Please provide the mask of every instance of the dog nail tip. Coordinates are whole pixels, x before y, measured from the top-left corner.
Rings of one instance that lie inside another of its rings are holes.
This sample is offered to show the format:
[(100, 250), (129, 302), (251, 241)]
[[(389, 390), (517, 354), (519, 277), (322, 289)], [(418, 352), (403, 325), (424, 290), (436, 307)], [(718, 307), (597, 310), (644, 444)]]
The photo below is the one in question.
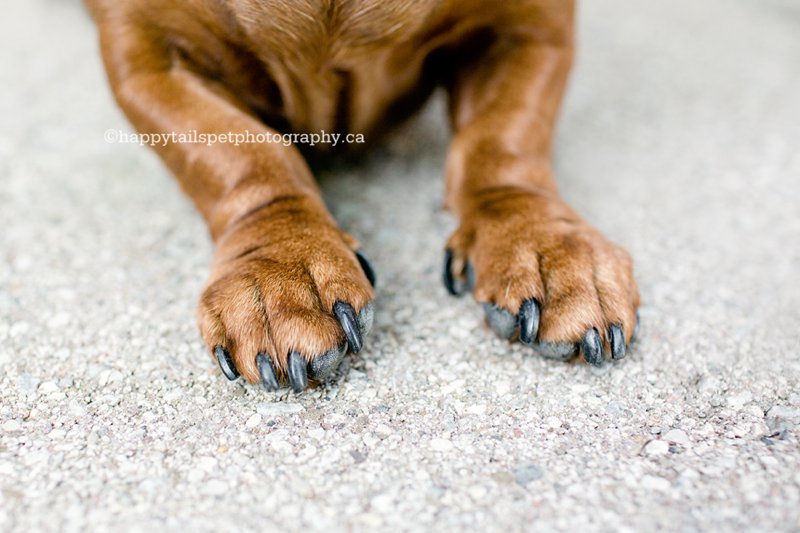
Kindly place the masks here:
[(358, 321), (356, 314), (353, 308), (349, 303), (338, 301), (334, 304), (333, 311), (343, 330), (348, 344), (352, 353), (357, 353), (361, 350), (363, 343)]
[(633, 334), (632, 332), (631, 342), (633, 342), (637, 339), (640, 332), (640, 315), (638, 311), (637, 310), (636, 315), (635, 324)]
[(256, 362), (262, 385), (269, 392), (277, 391), (279, 387), (274, 367), (271, 358), (266, 354), (262, 353), (256, 356)]
[(519, 323), (520, 327), (519, 338), (522, 343), (529, 346), (533, 345), (537, 335), (540, 319), (540, 307), (536, 299), (530, 299), (523, 302), (520, 308), (519, 315)]
[(473, 268), (469, 261), (465, 261), (462, 274), (464, 279), (461, 279), (453, 274), (453, 269), (452, 265), (454, 258), (454, 253), (449, 248), (445, 252), (445, 256), (443, 270), (443, 282), (448, 293), (454, 296), (459, 297), (473, 289), (475, 285), (475, 273)]
[(238, 378), (239, 374), (234, 365), (231, 355), (226, 349), (221, 346), (215, 346), (214, 353), (219, 366), (223, 374), (228, 380), (232, 381)]
[(602, 366), (603, 362), (602, 346), (598, 332), (595, 328), (591, 328), (587, 332), (581, 342), (581, 347), (584, 358), (588, 363), (594, 366)]
[(287, 371), (290, 383), (291, 386), (295, 393), (299, 393), (305, 390), (308, 385), (307, 364), (305, 360), (299, 352), (291, 352), (288, 359)]
[(376, 277), (375, 272), (370, 262), (366, 256), (361, 250), (357, 250), (355, 253), (358, 261), (363, 270), (365, 275), (373, 288), (375, 287), (376, 283)]
[(609, 329), (609, 340), (612, 352), (612, 359), (617, 360), (623, 359), (626, 354), (626, 349), (623, 331), (619, 325), (612, 325)]
[(452, 273), (452, 269), (453, 253), (451, 249), (446, 249), (443, 268), (443, 282), (448, 293), (454, 296), (459, 296), (460, 292), (456, 286), (456, 281)]

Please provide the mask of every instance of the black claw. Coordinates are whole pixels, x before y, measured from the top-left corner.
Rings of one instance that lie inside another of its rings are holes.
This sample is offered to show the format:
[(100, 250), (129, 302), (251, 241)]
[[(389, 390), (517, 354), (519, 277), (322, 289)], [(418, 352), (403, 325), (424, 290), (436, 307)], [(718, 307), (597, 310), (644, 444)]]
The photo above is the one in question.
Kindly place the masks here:
[(267, 354), (261, 353), (256, 356), (256, 363), (260, 376), (263, 387), (269, 392), (276, 391), (279, 387), (275, 372), (274, 366), (270, 357)]
[(232, 381), (238, 378), (239, 374), (235, 367), (229, 352), (221, 346), (216, 346), (214, 352), (215, 355), (222, 372), (227, 379)]
[(599, 333), (595, 328), (591, 328), (587, 332), (581, 342), (581, 347), (584, 358), (589, 364), (596, 366), (602, 366), (603, 362), (602, 344), (601, 343)]
[(632, 335), (631, 342), (632, 343), (637, 339), (640, 331), (640, 316), (638, 311), (637, 310), (636, 316), (636, 320), (634, 330)]
[(612, 359), (617, 360), (624, 358), (626, 354), (626, 349), (623, 331), (619, 325), (612, 325), (609, 329), (609, 342), (611, 346), (612, 354)]
[(452, 270), (453, 252), (449, 248), (445, 252), (443, 276), (443, 281), (446, 289), (451, 295), (456, 296), (460, 295), (459, 287), (456, 286), (456, 281), (453, 275)]
[(469, 291), (474, 287), (475, 281), (475, 275), (474, 270), (468, 261), (465, 263), (463, 273), (465, 279), (463, 280), (453, 274), (452, 266), (454, 255), (452, 250), (446, 249), (445, 253), (443, 273), (443, 281), (446, 288), (449, 293), (454, 296), (460, 296)]
[(483, 305), (487, 320), (490, 327), (499, 338), (508, 339), (512, 337), (517, 326), (517, 317), (509, 311), (501, 307), (491, 304), (485, 303)]
[(366, 256), (360, 250), (356, 250), (355, 254), (366, 276), (373, 288), (375, 287), (376, 279), (375, 272)]
[(520, 327), (519, 338), (522, 343), (531, 346), (535, 340), (538, 332), (540, 317), (540, 307), (538, 303), (535, 299), (528, 299), (522, 303), (519, 312), (519, 323)]
[(304, 391), (307, 387), (308, 383), (307, 370), (307, 363), (306, 361), (299, 352), (290, 352), (288, 360), (287, 371), (291, 387), (297, 393)]
[(333, 305), (333, 312), (340, 324), (343, 330), (351, 351), (358, 354), (362, 347), (362, 338), (356, 314), (352, 306), (346, 302), (338, 301)]

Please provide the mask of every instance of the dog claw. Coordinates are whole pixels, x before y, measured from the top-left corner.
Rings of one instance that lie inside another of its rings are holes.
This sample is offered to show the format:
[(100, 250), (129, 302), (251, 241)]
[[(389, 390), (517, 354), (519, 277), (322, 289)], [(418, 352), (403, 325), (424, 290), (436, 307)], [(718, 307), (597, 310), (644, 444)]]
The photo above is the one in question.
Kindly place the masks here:
[(636, 320), (634, 330), (631, 339), (631, 343), (635, 341), (638, 337), (640, 330), (640, 316), (638, 310), (636, 313)]
[(373, 288), (375, 287), (376, 279), (375, 273), (372, 267), (370, 262), (361, 250), (356, 250), (355, 254), (361, 267), (370, 283)]
[(256, 356), (256, 363), (263, 387), (269, 392), (276, 391), (279, 387), (275, 372), (274, 366), (269, 356), (265, 353), (261, 353)]
[(308, 387), (307, 365), (306, 361), (299, 352), (290, 352), (288, 360), (287, 371), (291, 387), (297, 393), (304, 391)]
[(227, 379), (232, 381), (238, 378), (239, 374), (235, 367), (229, 352), (221, 346), (216, 346), (214, 350), (214, 354), (222, 372)]
[[(348, 341), (313, 359), (308, 366), (308, 370), (309, 376), (316, 380), (321, 380), (327, 377), (338, 367), (347, 351), (349, 345), (354, 346), (356, 342), (359, 342), (359, 351), (361, 346), (362, 340), (371, 331), (374, 318), (374, 307), (372, 303), (368, 303), (359, 312), (356, 318), (358, 335), (358, 341), (353, 340), (351, 345), (350, 335), (345, 331)], [(345, 330), (344, 323), (352, 324), (352, 307), (342, 302), (336, 302), (344, 305), (343, 310), (338, 313), (334, 312)], [(344, 317), (340, 319), (340, 314)]]
[(617, 360), (624, 358), (626, 354), (626, 349), (623, 332), (620, 326), (616, 325), (612, 325), (609, 329), (609, 340), (611, 347), (612, 355), (612, 359)]
[(454, 255), (451, 249), (447, 249), (445, 252), (443, 275), (443, 280), (445, 287), (450, 294), (454, 296), (460, 296), (469, 291), (474, 287), (475, 279), (474, 271), (470, 263), (466, 262), (464, 269), (464, 275), (466, 279), (463, 281), (453, 275), (452, 266)]
[(355, 312), (350, 304), (338, 300), (334, 305), (333, 312), (340, 324), (343, 330), (351, 351), (358, 354), (362, 347), (362, 337), (358, 325), (358, 321)]
[(445, 252), (443, 275), (443, 281), (446, 289), (452, 296), (460, 296), (460, 287), (456, 287), (456, 281), (451, 270), (453, 258), (453, 254), (452, 250), (448, 249)]
[(498, 337), (505, 339), (510, 339), (513, 335), (518, 323), (517, 317), (509, 311), (493, 304), (485, 303), (483, 307), (486, 314), (487, 321), (490, 327)]
[(535, 299), (530, 299), (523, 302), (520, 308), (519, 315), (519, 323), (520, 327), (519, 338), (522, 343), (526, 345), (531, 346), (537, 336), (540, 318), (540, 307), (538, 303)]
[(312, 378), (319, 381), (330, 375), (340, 364), (347, 350), (347, 342), (342, 344), (315, 358), (308, 364), (308, 375)]
[(581, 347), (584, 358), (588, 363), (594, 366), (602, 366), (603, 362), (602, 344), (601, 343), (599, 333), (595, 328), (591, 328), (587, 332), (581, 342)]

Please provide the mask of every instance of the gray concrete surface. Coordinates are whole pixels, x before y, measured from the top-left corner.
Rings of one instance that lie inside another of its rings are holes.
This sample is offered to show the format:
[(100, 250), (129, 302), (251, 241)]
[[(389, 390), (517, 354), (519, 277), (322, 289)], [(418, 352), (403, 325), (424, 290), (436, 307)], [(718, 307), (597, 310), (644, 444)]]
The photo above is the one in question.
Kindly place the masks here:
[(6, 5), (0, 24), (0, 415), (0, 531), (304, 530), (345, 531), (399, 530), (796, 531), (800, 528), (800, 361), (800, 219), (800, 8), (794, 0), (656, 1), (593, 0), (582, 3), (580, 55), (560, 129), (557, 162), (563, 193), (577, 209), (633, 254), (643, 295), (641, 343), (625, 361), (604, 372), (540, 359), (489, 335), (476, 304), (447, 297), (439, 281), (441, 247), (455, 222), (439, 209), (447, 134), (440, 101), (362, 165), (321, 175), (332, 208), (343, 225), (362, 238), (379, 274), (377, 327), (364, 352), (348, 359), (335, 381), (299, 396), (226, 382), (204, 352), (194, 324), (194, 308), (212, 251), (202, 223), (153, 154), (140, 147), (105, 143), (104, 130), (128, 127), (107, 93), (89, 18), (75, 1), (31, 0)]

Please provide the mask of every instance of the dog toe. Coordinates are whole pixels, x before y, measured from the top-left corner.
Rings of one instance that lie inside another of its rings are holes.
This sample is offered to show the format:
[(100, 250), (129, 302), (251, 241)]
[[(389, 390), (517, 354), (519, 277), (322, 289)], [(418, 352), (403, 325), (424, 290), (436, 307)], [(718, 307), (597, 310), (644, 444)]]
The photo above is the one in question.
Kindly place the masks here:
[(338, 346), (313, 359), (308, 365), (308, 376), (314, 380), (321, 381), (333, 373), (338, 367), (343, 359), (348, 347), (348, 343), (343, 343)]
[(576, 343), (564, 342), (556, 342), (543, 341), (539, 342), (536, 342), (532, 347), (537, 354), (545, 358), (566, 361), (570, 360), (577, 352), (578, 350)]
[(512, 338), (516, 330), (518, 323), (518, 317), (506, 309), (495, 305), (496, 304), (483, 304), (487, 322), (490, 327), (497, 336), (503, 339), (508, 339)]
[(357, 317), (358, 321), (358, 326), (361, 333), (362, 337), (366, 337), (372, 330), (374, 319), (374, 306), (371, 301), (360, 310)]

